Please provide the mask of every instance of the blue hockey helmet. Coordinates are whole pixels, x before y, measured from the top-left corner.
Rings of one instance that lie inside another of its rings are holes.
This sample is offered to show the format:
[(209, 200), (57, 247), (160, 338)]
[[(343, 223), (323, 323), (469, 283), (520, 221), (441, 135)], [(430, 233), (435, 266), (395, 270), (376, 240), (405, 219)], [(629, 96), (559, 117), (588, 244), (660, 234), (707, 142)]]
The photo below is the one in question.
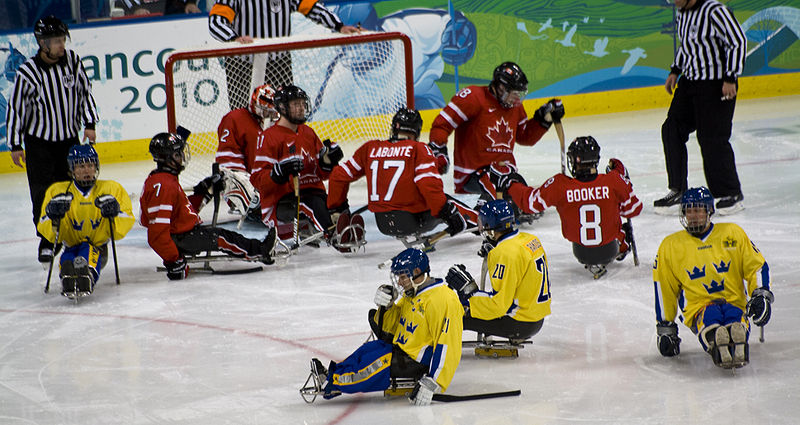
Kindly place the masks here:
[[(430, 269), (429, 260), (426, 254), (421, 250), (414, 248), (407, 248), (393, 258), (391, 268), (391, 273), (396, 276), (406, 275), (412, 278), (416, 278), (425, 273), (429, 273)], [(414, 272), (419, 269), (419, 273)]]
[[(96, 181), (99, 174), (99, 158), (97, 152), (91, 144), (79, 145), (71, 146), (68, 152), (67, 159), (69, 171), (71, 176), (77, 185), (81, 187), (86, 188), (93, 186)], [(77, 173), (75, 171), (76, 166), (84, 164), (94, 164), (94, 171), (85, 172), (81, 170)]]
[[(688, 232), (694, 234), (702, 233), (706, 229), (711, 217), (715, 213), (714, 199), (708, 188), (701, 186), (702, 187), (691, 188), (685, 191), (681, 199), (680, 222)], [(707, 214), (703, 219), (687, 217), (687, 212), (691, 209), (697, 208), (704, 208)]]
[(486, 236), (485, 232), (490, 231), (505, 233), (514, 229), (516, 225), (516, 219), (511, 205), (507, 201), (500, 199), (496, 199), (488, 202), (481, 207), (478, 218), (479, 226), (479, 231)]

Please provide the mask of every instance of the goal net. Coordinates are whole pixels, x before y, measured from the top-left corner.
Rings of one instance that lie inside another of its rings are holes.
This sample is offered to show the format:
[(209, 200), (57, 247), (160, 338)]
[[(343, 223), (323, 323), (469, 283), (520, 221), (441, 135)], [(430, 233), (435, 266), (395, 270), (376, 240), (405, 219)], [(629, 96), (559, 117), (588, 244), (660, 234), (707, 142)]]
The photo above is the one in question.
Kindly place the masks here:
[(222, 117), (233, 109), (247, 107), (254, 88), (266, 82), (276, 88), (291, 83), (305, 90), (309, 97), (312, 113), (308, 123), (321, 139), (330, 139), (335, 142), (360, 144), (368, 140), (388, 138), (391, 118), (400, 106), (413, 107), (413, 74), (410, 39), (400, 32), (376, 33), (353, 35), (338, 34), (288, 37), (263, 40), (244, 45), (228, 43), (172, 52), (165, 65), (168, 123), (171, 132), (181, 125), (193, 132), (189, 139), (192, 159), (180, 177), (183, 187), (190, 187), (210, 174), (218, 144), (217, 128)]

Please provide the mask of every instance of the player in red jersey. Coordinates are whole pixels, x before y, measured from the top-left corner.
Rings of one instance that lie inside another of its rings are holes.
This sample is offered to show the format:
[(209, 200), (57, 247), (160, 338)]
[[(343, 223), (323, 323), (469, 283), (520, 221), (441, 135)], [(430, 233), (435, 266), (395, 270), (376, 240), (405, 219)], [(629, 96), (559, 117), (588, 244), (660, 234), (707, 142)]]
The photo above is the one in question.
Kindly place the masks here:
[(309, 99), (305, 91), (295, 85), (289, 85), (277, 90), (274, 100), (280, 117), (276, 124), (263, 132), (263, 143), (258, 144), (251, 182), (260, 192), (262, 221), (269, 227), (276, 227), (279, 222), (292, 223), (296, 216), (298, 200), (294, 193), (293, 178), (299, 179), (301, 214), (310, 221), (317, 232), (324, 232), (327, 240), (331, 235), (332, 221), (326, 205), (327, 196), (324, 182), (343, 156), (343, 152), (337, 144), (323, 143), (311, 127), (304, 124), (310, 115)]
[(469, 227), (477, 227), (477, 214), (468, 207), (444, 193), (442, 180), (437, 171), (435, 159), (426, 145), (417, 141), (422, 125), (422, 118), (417, 110), (402, 108), (393, 116), (390, 140), (370, 140), (358, 148), (352, 157), (334, 169), (329, 182), (328, 209), (337, 212), (347, 212), (348, 206), (347, 195), (350, 183), (367, 175), (368, 209), (375, 214), (377, 226), (382, 234), (400, 237), (423, 234), (444, 222), (450, 235), (454, 235)]
[(188, 197), (181, 187), (178, 178), (179, 173), (184, 169), (190, 155), (185, 148), (188, 132), (180, 135), (171, 133), (159, 133), (151, 139), (149, 150), (158, 166), (145, 180), (140, 199), (140, 223), (147, 228), (148, 244), (162, 258), (169, 280), (177, 280), (185, 278), (188, 272), (185, 256), (198, 254), (208, 251), (221, 251), (232, 256), (252, 260), (259, 260), (267, 264), (272, 264), (271, 254), (276, 241), (275, 232), (272, 228), (263, 241), (247, 238), (235, 232), (220, 228), (201, 226), (201, 220), (197, 213), (203, 201), (209, 197), (208, 188), (214, 184), (210, 181), (214, 176), (208, 178), (196, 186), (194, 194)]
[(219, 163), (225, 182), (222, 197), (233, 211), (244, 216), (251, 216), (257, 221), (261, 220), (259, 195), (250, 182), (250, 178), (256, 155), (256, 149), (262, 130), (271, 127), (277, 120), (279, 115), (274, 105), (274, 91), (271, 86), (265, 84), (255, 88), (252, 94), (248, 108), (241, 108), (230, 111), (222, 119), (217, 130), (219, 142), (215, 160)]
[(454, 148), (454, 180), (456, 193), (480, 193), (484, 200), (494, 199), (496, 191), (488, 176), (488, 170), (492, 165), (510, 167), (513, 172), (517, 169), (513, 151), (516, 144), (532, 146), (538, 142), (554, 121), (560, 121), (564, 114), (564, 109), (559, 99), (552, 99), (538, 109), (530, 121), (522, 103), (527, 91), (528, 79), (518, 65), (512, 62), (504, 62), (494, 70), (493, 79), (489, 86), (469, 86), (458, 92), (434, 120), (429, 138), (429, 146), (437, 158), (440, 173), (445, 174), (449, 164), (447, 141), (450, 134), (455, 131)]
[(625, 168), (621, 161), (615, 158), (610, 160), (605, 174), (598, 174), (597, 169), (600, 158), (600, 148), (593, 136), (577, 137), (570, 145), (567, 152), (569, 169), (574, 178), (561, 174), (557, 174), (535, 189), (520, 183), (521, 179), (513, 174), (499, 175), (494, 174), (492, 178), (499, 189), (508, 193), (518, 206), (527, 213), (541, 212), (550, 206), (556, 207), (561, 220), (563, 237), (573, 243), (573, 252), (577, 259), (598, 278), (605, 273), (605, 265), (615, 259), (622, 261), (629, 251), (630, 227), (622, 222), (621, 217), (630, 218), (637, 216), (642, 211), (642, 203), (634, 193)]

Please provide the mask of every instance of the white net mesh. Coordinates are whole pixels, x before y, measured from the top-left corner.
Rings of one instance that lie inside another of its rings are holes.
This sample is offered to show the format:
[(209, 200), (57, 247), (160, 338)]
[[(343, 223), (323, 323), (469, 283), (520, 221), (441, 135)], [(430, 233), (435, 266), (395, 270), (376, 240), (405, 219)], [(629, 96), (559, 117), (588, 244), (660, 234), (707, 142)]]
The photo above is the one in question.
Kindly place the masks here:
[(353, 36), (333, 35), (308, 37), (297, 36), (259, 41), (249, 45), (228, 44), (174, 52), (170, 57), (166, 68), (167, 84), (172, 86), (173, 95), (168, 97), (169, 125), (179, 125), (193, 131), (189, 141), (193, 159), (180, 177), (184, 187), (191, 186), (209, 174), (218, 143), (217, 128), (222, 117), (234, 108), (247, 107), (254, 88), (266, 82), (275, 88), (291, 82), (307, 92), (313, 110), (309, 124), (323, 140), (360, 144), (370, 139), (387, 138), (392, 117), (399, 107), (408, 106), (413, 77), (407, 74), (406, 58), (407, 38), (400, 33), (372, 33)]

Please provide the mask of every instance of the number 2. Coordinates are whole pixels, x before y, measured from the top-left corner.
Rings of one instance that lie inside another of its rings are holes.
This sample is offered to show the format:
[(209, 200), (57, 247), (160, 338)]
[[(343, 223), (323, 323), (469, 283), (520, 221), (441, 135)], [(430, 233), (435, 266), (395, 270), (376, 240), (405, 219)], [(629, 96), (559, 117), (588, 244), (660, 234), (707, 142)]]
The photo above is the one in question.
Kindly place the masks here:
[(551, 296), (550, 291), (549, 274), (546, 263), (543, 256), (535, 260), (537, 271), (539, 271), (542, 276), (540, 293), (537, 299), (537, 303), (542, 303), (547, 301)]

